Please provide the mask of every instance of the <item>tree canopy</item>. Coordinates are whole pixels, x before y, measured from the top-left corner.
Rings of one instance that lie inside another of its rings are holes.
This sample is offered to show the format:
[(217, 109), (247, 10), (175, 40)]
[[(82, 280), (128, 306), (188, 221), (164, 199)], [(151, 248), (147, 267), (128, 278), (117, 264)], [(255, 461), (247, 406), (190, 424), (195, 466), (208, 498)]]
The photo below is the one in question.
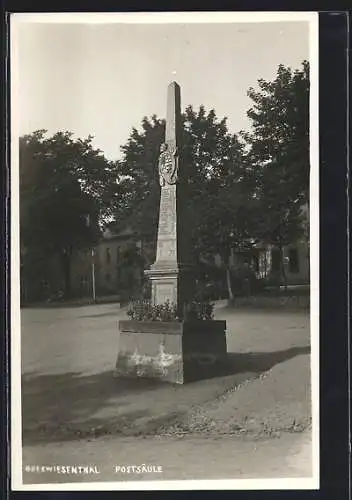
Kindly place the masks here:
[[(229, 134), (225, 117), (220, 121), (216, 116), (214, 109), (207, 112), (202, 105), (197, 112), (192, 106), (188, 106), (182, 117), (183, 130), (184, 134), (182, 155), (185, 168), (189, 177), (189, 212), (193, 215), (194, 237), (200, 251), (204, 246), (207, 239), (205, 225), (200, 223), (209, 213), (209, 206), (214, 205), (213, 217), (218, 212), (217, 207), (218, 203), (223, 195), (222, 206), (230, 194), (230, 188), (234, 186), (245, 173), (242, 159), (243, 153), (243, 146), (235, 135)], [(123, 180), (125, 201), (124, 205), (125, 211), (117, 213), (117, 218), (124, 214), (134, 213), (137, 220), (140, 213), (144, 222), (143, 227), (148, 227), (151, 232), (155, 232), (160, 191), (157, 164), (160, 145), (163, 141), (165, 126), (165, 122), (154, 116), (149, 119), (145, 117), (142, 122), (141, 131), (133, 130), (127, 144), (122, 147), (123, 158), (119, 163), (119, 173)]]
[(73, 140), (73, 134), (68, 132), (59, 132), (48, 138), (45, 130), (39, 130), (30, 135), (21, 137), (19, 146), (20, 150), (19, 160), (20, 172), (20, 217), (21, 245), (27, 256), (36, 256), (40, 260), (50, 259), (50, 255), (57, 255), (62, 262), (65, 276), (65, 283), (68, 293), (70, 288), (69, 277), (70, 257), (74, 249), (85, 248), (95, 244), (100, 236), (100, 221), (111, 213), (118, 190), (116, 166), (106, 160), (102, 153), (92, 147), (92, 138)]
[(301, 69), (295, 71), (282, 65), (279, 66), (276, 78), (271, 82), (258, 80), (259, 90), (249, 89), (248, 95), (253, 101), (253, 107), (247, 112), (252, 124), (252, 131), (243, 135), (250, 149), (248, 156), (254, 179), (256, 197), (260, 202), (259, 218), (256, 232), (263, 240), (276, 246), (281, 247), (297, 239), (302, 234), (302, 206), (309, 202), (309, 175), (310, 169), (309, 146), (309, 66), (305, 60)]

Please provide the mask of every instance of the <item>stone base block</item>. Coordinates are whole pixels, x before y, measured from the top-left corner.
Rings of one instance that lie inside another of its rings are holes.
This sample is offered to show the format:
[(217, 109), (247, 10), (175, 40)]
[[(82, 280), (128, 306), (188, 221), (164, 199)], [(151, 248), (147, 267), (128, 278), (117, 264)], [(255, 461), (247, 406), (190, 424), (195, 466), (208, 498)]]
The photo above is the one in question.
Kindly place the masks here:
[(217, 320), (205, 321), (161, 322), (142, 322), (125, 320), (119, 322), (119, 348), (116, 365), (115, 376), (129, 378), (144, 377), (158, 379), (174, 383), (182, 384), (215, 376), (220, 373), (226, 361), (227, 350), (226, 339), (226, 322)]

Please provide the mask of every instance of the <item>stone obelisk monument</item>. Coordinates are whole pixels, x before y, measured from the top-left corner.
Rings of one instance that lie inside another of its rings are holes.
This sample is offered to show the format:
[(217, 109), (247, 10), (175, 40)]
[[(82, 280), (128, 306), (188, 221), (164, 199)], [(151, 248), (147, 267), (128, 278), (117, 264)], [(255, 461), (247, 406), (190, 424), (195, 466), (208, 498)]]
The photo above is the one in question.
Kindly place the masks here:
[(176, 304), (180, 315), (183, 314), (185, 304), (193, 299), (194, 287), (194, 281), (192, 277), (192, 260), (190, 246), (190, 232), (191, 218), (187, 210), (187, 174), (182, 159), (182, 134), (180, 92), (180, 86), (175, 82), (171, 82), (167, 90), (167, 107), (165, 141), (160, 148), (159, 165), (159, 175), (161, 190), (156, 259), (155, 263), (145, 272), (152, 282), (152, 303), (161, 305), (167, 301)]
[(163, 304), (168, 301), (177, 305), (179, 319), (166, 322), (147, 320), (119, 320), (119, 346), (116, 364), (115, 376), (128, 377), (150, 377), (181, 384), (191, 381), (200, 380), (222, 372), (226, 355), (226, 321), (199, 318), (189, 314), (185, 315), (185, 305), (194, 299), (193, 263), (190, 238), (190, 230), (192, 226), (192, 216), (188, 208), (188, 192), (187, 166), (182, 159), (182, 130), (180, 104), (180, 87), (175, 81), (168, 86), (165, 140), (161, 146), (158, 165), (161, 190), (156, 259), (150, 269), (144, 272), (152, 281), (152, 300), (154, 304)]

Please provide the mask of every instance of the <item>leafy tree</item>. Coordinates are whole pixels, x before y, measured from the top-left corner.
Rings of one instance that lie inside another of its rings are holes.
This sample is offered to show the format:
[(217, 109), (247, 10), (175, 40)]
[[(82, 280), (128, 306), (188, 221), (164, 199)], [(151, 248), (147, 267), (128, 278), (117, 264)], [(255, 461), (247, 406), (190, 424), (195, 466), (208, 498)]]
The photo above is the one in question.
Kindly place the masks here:
[(230, 184), (219, 189), (205, 200), (201, 212), (203, 219), (197, 227), (197, 232), (199, 236), (199, 242), (200, 254), (211, 257), (217, 254), (221, 256), (225, 275), (229, 300), (233, 299), (230, 259), (233, 252), (249, 251), (255, 242), (252, 237), (253, 231), (253, 225), (257, 219), (254, 217), (256, 208), (240, 181), (236, 184), (232, 185)]
[(157, 165), (160, 145), (164, 141), (165, 121), (158, 119), (154, 114), (149, 121), (147, 117), (143, 118), (140, 132), (134, 127), (126, 144), (121, 147), (123, 158), (118, 165), (121, 195), (121, 203), (118, 210), (115, 213), (115, 219), (119, 224), (124, 223), (127, 218), (130, 218), (130, 223), (138, 228), (142, 226), (152, 233), (157, 221), (157, 216), (155, 208), (158, 206), (160, 193), (158, 171)]
[(257, 222), (255, 233), (261, 240), (279, 249), (281, 257), (281, 271), (283, 280), (286, 286), (286, 279), (283, 260), (283, 247), (299, 238), (304, 232), (302, 206), (308, 203), (310, 162), (309, 157), (309, 64), (304, 60), (301, 69), (293, 71), (291, 68), (280, 65), (275, 79), (271, 83), (262, 79), (258, 80), (259, 90), (249, 89), (248, 94), (253, 101), (253, 106), (247, 113), (252, 123), (252, 132), (242, 135), (250, 148), (248, 157), (251, 165), (250, 171), (253, 181), (255, 198), (258, 202)]
[(202, 105), (197, 113), (190, 105), (186, 110), (184, 118), (185, 138), (184, 160), (190, 176), (190, 202), (189, 211), (193, 216), (193, 242), (199, 267), (201, 257), (213, 256), (219, 254), (223, 262), (229, 298), (233, 298), (230, 274), (230, 258), (232, 250), (239, 248), (248, 236), (247, 214), (248, 186), (246, 179), (246, 167), (244, 159), (244, 145), (239, 140), (237, 136), (228, 132), (226, 117), (218, 121), (214, 109), (207, 113)]
[(93, 149), (92, 138), (74, 140), (70, 132), (60, 132), (48, 138), (44, 129), (20, 138), (20, 212), (21, 246), (25, 251), (27, 266), (29, 262), (40, 268), (45, 260), (49, 261), (53, 255), (61, 261), (66, 294), (70, 294), (70, 266), (72, 253), (76, 249), (89, 247), (96, 242), (100, 234), (100, 225), (111, 209), (111, 192), (116, 181), (116, 167), (107, 161), (99, 150)]
[(220, 255), (224, 270), (229, 299), (233, 299), (230, 263), (231, 254), (251, 247), (253, 243), (251, 235), (254, 220), (253, 216), (255, 208), (251, 195), (251, 184), (247, 181), (246, 162), (243, 145), (238, 141), (237, 137), (233, 135), (228, 152), (228, 160), (222, 164), (222, 171), (220, 176), (209, 177), (205, 183), (200, 194), (200, 201), (196, 214), (198, 215), (194, 229), (194, 244), (200, 257), (204, 256), (210, 258), (216, 254)]
[[(218, 121), (214, 109), (207, 112), (202, 105), (197, 112), (189, 105), (182, 116), (183, 132), (182, 159), (189, 181), (188, 211), (189, 223), (192, 227), (192, 237), (198, 260), (212, 251), (218, 251), (223, 258), (227, 269), (229, 264), (229, 257), (232, 247), (239, 243), (243, 236), (240, 229), (244, 208), (244, 196), (233, 199), (231, 191), (240, 181), (246, 178), (245, 167), (242, 160), (243, 146), (237, 137), (228, 133), (226, 118)], [(119, 217), (123, 213), (132, 215), (136, 225), (148, 231), (155, 241), (160, 193), (158, 170), (157, 164), (160, 144), (164, 141), (165, 122), (154, 116), (149, 120), (145, 117), (142, 122), (141, 132), (133, 129), (127, 144), (122, 147), (123, 156), (119, 172), (123, 180), (126, 212), (120, 210)], [(236, 224), (237, 216), (241, 216), (241, 220)], [(232, 292), (229, 286), (230, 297)]]

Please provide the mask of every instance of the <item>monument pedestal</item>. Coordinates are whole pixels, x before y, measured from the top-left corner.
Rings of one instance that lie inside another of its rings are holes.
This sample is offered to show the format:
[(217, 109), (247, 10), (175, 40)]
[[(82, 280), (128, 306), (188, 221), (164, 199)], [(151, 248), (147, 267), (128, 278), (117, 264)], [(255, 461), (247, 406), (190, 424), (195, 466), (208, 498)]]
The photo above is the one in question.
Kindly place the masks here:
[(152, 286), (152, 304), (164, 304), (168, 301), (172, 304), (177, 304), (178, 313), (180, 318), (183, 318), (184, 307), (193, 297), (193, 265), (183, 266), (173, 262), (160, 261), (152, 265), (150, 269), (145, 271), (145, 275), (150, 279)]
[(153, 378), (173, 383), (182, 384), (212, 377), (221, 374), (225, 367), (227, 351), (226, 340), (226, 321), (186, 321), (182, 322), (134, 321), (119, 321), (120, 336), (119, 341), (119, 353), (116, 365), (115, 376), (127, 378)]

